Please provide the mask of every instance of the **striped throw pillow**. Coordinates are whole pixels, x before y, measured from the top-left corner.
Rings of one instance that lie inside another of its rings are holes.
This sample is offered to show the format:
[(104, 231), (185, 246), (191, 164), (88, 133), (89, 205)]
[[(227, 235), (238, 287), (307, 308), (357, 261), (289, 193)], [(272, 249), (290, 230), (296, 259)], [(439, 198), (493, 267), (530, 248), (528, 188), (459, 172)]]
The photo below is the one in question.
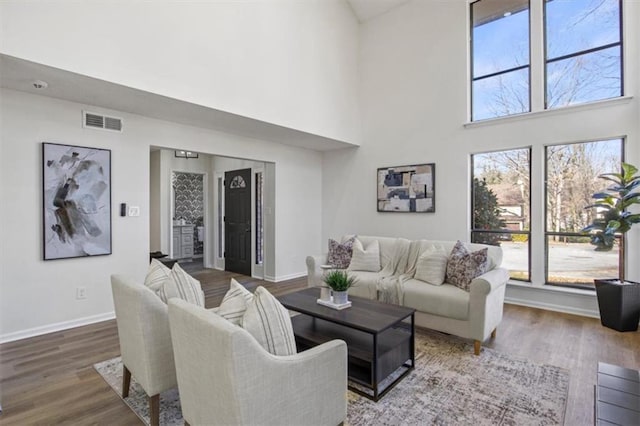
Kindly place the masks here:
[(171, 270), (171, 274), (167, 277), (162, 286), (157, 293), (166, 304), (170, 298), (176, 297), (204, 308), (205, 304), (200, 282), (187, 273), (176, 263)]
[(241, 326), (243, 317), (248, 305), (254, 300), (254, 295), (248, 291), (245, 287), (232, 278), (231, 277), (230, 287), (228, 291), (225, 295), (220, 306), (217, 309), (216, 313), (236, 325)]
[(295, 339), (291, 321), (288, 311), (280, 302), (263, 287), (258, 287), (254, 294), (254, 300), (247, 307), (242, 323), (242, 327), (250, 333), (266, 350), (272, 354), (281, 356), (297, 354)]
[(161, 262), (156, 259), (152, 259), (150, 264), (148, 270), (147, 274), (145, 278), (144, 285), (151, 289), (152, 291), (157, 292), (162, 286), (164, 282), (171, 274), (171, 270)]
[(378, 240), (374, 240), (365, 248), (360, 240), (356, 239), (353, 245), (352, 257), (349, 265), (347, 269), (354, 271), (362, 271), (379, 272), (381, 268), (379, 244)]

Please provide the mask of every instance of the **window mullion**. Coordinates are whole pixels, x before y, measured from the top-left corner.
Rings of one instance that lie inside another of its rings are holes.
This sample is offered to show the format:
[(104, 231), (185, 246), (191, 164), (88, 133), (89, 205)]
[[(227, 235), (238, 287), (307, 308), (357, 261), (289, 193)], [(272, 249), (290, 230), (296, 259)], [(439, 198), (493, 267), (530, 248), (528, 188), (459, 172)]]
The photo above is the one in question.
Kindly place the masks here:
[(545, 106), (545, 55), (544, 22), (543, 15), (544, 13), (543, 0), (530, 0), (530, 88), (531, 92), (530, 96), (531, 108), (532, 112), (544, 110)]

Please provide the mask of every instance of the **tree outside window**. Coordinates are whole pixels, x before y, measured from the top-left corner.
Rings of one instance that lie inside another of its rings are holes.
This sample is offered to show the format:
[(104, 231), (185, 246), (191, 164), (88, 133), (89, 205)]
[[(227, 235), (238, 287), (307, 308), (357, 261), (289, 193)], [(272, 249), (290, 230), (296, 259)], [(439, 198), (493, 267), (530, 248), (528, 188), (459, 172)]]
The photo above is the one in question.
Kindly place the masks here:
[(613, 170), (617, 170), (622, 161), (622, 139), (609, 140), (550, 146), (546, 147), (546, 227), (545, 232), (547, 261), (546, 282), (552, 284), (593, 287), (593, 279), (616, 277), (618, 265), (617, 248), (610, 252), (597, 252), (590, 243), (590, 238), (580, 231), (593, 221), (594, 209), (584, 209), (592, 203), (591, 195), (604, 189), (607, 185), (606, 181), (598, 179), (598, 175)]
[(503, 266), (510, 271), (511, 279), (530, 281), (530, 237), (530, 149), (522, 149), (476, 154), (472, 155), (472, 223), (471, 242), (502, 246), (503, 254)]

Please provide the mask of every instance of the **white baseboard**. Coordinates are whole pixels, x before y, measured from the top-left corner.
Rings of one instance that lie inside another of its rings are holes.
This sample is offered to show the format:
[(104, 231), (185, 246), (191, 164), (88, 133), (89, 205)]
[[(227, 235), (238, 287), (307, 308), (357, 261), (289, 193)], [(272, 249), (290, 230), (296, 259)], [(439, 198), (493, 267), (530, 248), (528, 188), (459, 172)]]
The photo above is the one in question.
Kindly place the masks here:
[(505, 303), (536, 308), (594, 318), (600, 318), (595, 292), (588, 292), (570, 289), (555, 288), (550, 286), (544, 287), (538, 287), (527, 285), (508, 283), (505, 298)]
[(55, 332), (100, 322), (110, 320), (115, 318), (115, 311), (105, 313), (77, 319), (47, 325), (19, 331), (5, 334), (0, 336), (0, 344), (6, 343)]
[(273, 282), (275, 283), (288, 280), (293, 279), (299, 278), (307, 276), (307, 272), (299, 272), (301, 273), (297, 273), (286, 275), (275, 277), (266, 275), (264, 276), (264, 280), (268, 282)]

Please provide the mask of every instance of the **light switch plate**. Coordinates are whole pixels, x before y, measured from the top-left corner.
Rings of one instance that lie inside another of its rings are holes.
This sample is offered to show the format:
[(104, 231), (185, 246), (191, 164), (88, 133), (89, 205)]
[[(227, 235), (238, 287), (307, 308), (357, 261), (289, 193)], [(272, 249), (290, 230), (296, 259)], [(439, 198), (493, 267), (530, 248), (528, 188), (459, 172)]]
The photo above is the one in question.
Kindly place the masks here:
[(136, 217), (140, 216), (140, 210), (139, 206), (130, 206), (128, 212), (128, 216), (132, 217)]

